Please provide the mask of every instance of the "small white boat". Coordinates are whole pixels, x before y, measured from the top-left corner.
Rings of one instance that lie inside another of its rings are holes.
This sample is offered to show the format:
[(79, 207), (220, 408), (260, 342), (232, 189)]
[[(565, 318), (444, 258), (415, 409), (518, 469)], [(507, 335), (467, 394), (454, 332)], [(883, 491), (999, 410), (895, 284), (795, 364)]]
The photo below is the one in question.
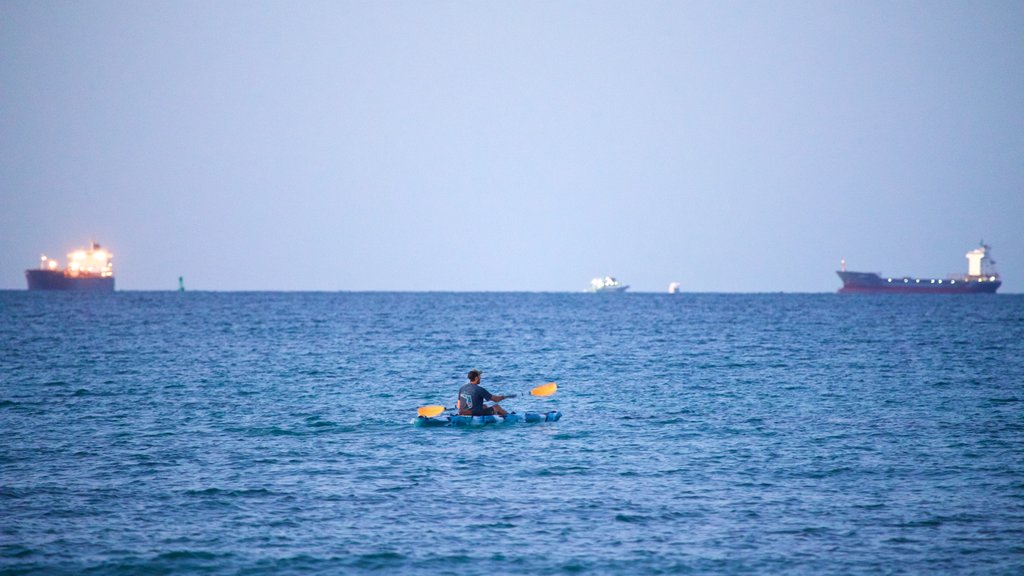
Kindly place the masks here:
[(607, 276), (603, 278), (595, 278), (591, 281), (591, 285), (587, 292), (598, 293), (616, 293), (626, 291), (629, 287), (628, 285), (624, 285), (613, 277)]

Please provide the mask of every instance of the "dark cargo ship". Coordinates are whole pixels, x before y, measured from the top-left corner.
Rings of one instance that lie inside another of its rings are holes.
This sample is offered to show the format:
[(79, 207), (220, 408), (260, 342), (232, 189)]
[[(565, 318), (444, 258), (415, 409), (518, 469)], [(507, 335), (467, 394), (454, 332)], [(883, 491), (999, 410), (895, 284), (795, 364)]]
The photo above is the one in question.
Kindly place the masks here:
[(115, 284), (111, 260), (112, 254), (93, 241), (89, 249), (78, 249), (68, 254), (68, 267), (61, 269), (57, 261), (42, 255), (39, 269), (30, 269), (25, 272), (29, 290), (89, 291), (94, 292), (113, 292)]
[(992, 269), (995, 263), (989, 256), (990, 247), (982, 243), (980, 247), (967, 253), (968, 271), (966, 275), (951, 275), (945, 278), (895, 277), (883, 277), (877, 273), (847, 271), (843, 260), (841, 271), (836, 271), (843, 282), (843, 287), (838, 290), (839, 293), (909, 293), (962, 294), (995, 293), (1001, 284), (1000, 276)]

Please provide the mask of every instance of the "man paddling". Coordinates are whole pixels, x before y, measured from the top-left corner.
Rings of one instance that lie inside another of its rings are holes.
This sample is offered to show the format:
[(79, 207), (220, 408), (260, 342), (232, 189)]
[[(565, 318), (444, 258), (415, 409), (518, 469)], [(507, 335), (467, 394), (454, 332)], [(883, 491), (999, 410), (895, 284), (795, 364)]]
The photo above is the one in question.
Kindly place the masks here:
[[(494, 395), (479, 385), (482, 372), (472, 369), (468, 374), (469, 383), (461, 387), (458, 392), (457, 406), (459, 415), (467, 415), (476, 416), (493, 415), (506, 416), (507, 412), (496, 403), (508, 396)], [(484, 405), (485, 401), (496, 402), (488, 407)]]

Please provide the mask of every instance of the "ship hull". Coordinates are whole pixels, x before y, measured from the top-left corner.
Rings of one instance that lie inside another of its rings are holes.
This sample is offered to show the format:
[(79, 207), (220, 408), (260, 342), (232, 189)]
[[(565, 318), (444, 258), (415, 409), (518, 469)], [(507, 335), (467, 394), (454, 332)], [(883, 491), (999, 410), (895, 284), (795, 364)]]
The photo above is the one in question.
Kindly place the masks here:
[(621, 293), (626, 291), (629, 287), (628, 285), (626, 286), (603, 287), (598, 289), (591, 289), (590, 292), (595, 293)]
[(95, 276), (83, 276), (75, 277), (65, 276), (62, 271), (40, 270), (26, 270), (26, 277), (29, 290), (74, 291), (101, 292), (113, 292), (115, 283), (112, 276), (103, 277)]
[(841, 293), (889, 293), (912, 294), (994, 294), (1001, 285), (1001, 281), (984, 278), (969, 278), (953, 280), (947, 279), (915, 278), (902, 277), (898, 278), (883, 278), (874, 273), (837, 271), (844, 286), (837, 291)]

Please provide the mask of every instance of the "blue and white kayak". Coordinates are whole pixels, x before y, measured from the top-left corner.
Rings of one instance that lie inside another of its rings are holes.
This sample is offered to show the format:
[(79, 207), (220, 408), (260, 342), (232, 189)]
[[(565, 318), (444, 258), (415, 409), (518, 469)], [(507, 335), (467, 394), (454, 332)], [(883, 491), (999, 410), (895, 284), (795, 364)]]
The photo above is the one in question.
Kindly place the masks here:
[(468, 427), (504, 424), (549, 422), (558, 421), (562, 415), (560, 411), (539, 412), (511, 413), (504, 417), (495, 415), (479, 416), (463, 416), (459, 415), (447, 416), (441, 416), (429, 418), (422, 416), (418, 416), (412, 420), (412, 424), (421, 427), (438, 427), (445, 426)]

